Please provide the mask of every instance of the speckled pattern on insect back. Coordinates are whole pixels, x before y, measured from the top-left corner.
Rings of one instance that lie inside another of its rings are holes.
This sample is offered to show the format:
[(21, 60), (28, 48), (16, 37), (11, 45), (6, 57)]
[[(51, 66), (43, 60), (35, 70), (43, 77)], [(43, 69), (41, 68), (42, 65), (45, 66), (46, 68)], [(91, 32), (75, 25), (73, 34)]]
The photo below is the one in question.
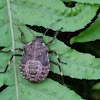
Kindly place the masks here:
[(24, 45), (24, 52), (21, 59), (20, 64), (20, 70), (24, 78), (31, 82), (39, 82), (45, 79), (47, 76), (49, 72), (50, 66), (50, 64), (48, 56), (48, 50), (47, 46), (43, 43), (42, 42), (42, 37), (36, 36), (33, 41), (29, 43)]

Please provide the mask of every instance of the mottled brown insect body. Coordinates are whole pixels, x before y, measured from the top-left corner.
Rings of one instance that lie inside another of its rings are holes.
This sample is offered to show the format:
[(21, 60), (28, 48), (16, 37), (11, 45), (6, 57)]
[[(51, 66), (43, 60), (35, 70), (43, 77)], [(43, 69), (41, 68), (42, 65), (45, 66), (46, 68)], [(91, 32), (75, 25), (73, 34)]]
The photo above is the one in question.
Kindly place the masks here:
[(42, 37), (38, 36), (36, 36), (33, 41), (29, 43), (24, 45), (24, 52), (21, 59), (20, 64), (20, 70), (24, 78), (31, 82), (39, 82), (45, 79), (47, 76), (49, 72), (50, 66), (50, 64), (48, 56), (48, 50), (47, 46), (43, 43), (42, 42)]

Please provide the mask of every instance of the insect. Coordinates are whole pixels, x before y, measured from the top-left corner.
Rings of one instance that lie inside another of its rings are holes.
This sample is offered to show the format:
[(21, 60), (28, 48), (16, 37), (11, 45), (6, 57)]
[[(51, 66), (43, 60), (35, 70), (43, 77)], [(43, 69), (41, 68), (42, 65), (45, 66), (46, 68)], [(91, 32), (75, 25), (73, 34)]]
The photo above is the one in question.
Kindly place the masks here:
[[(14, 51), (14, 50), (18, 50), (23, 51), (23, 54), (13, 54), (10, 59), (10, 60), (7, 65), (4, 71), (2, 72), (0, 72), (1, 73), (6, 73), (9, 65), (10, 65), (11, 62), (14, 56), (18, 56), (21, 57), (20, 63), (19, 66), (21, 72), (24, 78), (30, 82), (38, 82), (36, 83), (43, 81), (47, 76), (49, 72), (50, 68), (50, 62), (58, 66), (60, 71), (61, 77), (62, 75), (62, 73), (60, 65), (56, 62), (49, 60), (48, 55), (48, 53), (53, 53), (55, 54), (57, 58), (60, 63), (66, 64), (66, 63), (61, 61), (58, 56), (56, 52), (57, 51), (52, 50), (48, 50), (48, 47), (47, 46), (54, 41), (54, 40), (58, 34), (58, 32), (57, 30), (52, 40), (45, 44), (43, 42), (43, 37), (41, 36), (34, 36), (33, 40), (29, 43), (25, 43), (24, 40), (23, 35), (24, 37), (24, 34), (18, 26), (18, 28), (21, 34), (21, 40), (24, 45), (23, 49), (19, 48), (17, 48), (13, 50), (4, 51), (0, 51), (0, 52), (7, 53)], [(46, 31), (47, 33), (48, 28)]]

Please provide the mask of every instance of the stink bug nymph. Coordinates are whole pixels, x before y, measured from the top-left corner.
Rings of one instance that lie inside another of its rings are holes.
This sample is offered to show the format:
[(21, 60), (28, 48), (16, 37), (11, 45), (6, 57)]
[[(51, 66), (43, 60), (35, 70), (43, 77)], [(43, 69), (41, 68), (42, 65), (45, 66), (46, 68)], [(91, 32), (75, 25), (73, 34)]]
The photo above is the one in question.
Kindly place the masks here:
[(25, 79), (26, 79), (31, 82), (39, 82), (45, 79), (47, 76), (49, 72), (50, 66), (48, 55), (48, 50), (47, 46), (43, 43), (42, 42), (42, 37), (40, 36), (35, 36), (33, 40), (31, 40), (33, 41), (29, 43), (24, 45), (24, 52), (22, 56), (22, 58), (20, 62), (20, 68), (21, 72)]
[[(50, 68), (50, 62), (58, 66), (60, 71), (61, 77), (62, 75), (62, 73), (61, 68), (59, 64), (53, 61), (49, 60), (48, 55), (48, 53), (54, 53), (57, 57), (57, 58), (60, 63), (67, 64), (63, 62), (62, 63), (58, 56), (56, 52), (57, 51), (52, 50), (48, 50), (47, 44), (48, 45), (53, 42), (56, 37), (58, 33), (58, 32), (57, 30), (52, 40), (45, 44), (44, 44), (42, 40), (43, 40), (43, 37), (41, 36), (34, 36), (33, 40), (31, 40), (33, 41), (29, 43), (25, 43), (23, 37), (24, 34), (18, 26), (18, 28), (21, 34), (21, 40), (24, 45), (23, 49), (19, 48), (13, 49), (16, 50), (24, 51), (23, 52), (23, 54), (13, 54), (4, 71), (2, 72), (0, 72), (1, 73), (6, 73), (9, 65), (10, 65), (10, 64), (12, 60), (13, 56), (20, 56), (22, 57), (20, 61), (19, 67), (22, 74), (25, 79), (31, 82), (40, 82), (44, 80), (47, 76), (49, 72)], [(0, 52), (7, 53), (11, 52), (14, 50), (9, 50), (7, 51), (0, 51)], [(48, 29), (47, 29), (45, 33), (46, 33)]]

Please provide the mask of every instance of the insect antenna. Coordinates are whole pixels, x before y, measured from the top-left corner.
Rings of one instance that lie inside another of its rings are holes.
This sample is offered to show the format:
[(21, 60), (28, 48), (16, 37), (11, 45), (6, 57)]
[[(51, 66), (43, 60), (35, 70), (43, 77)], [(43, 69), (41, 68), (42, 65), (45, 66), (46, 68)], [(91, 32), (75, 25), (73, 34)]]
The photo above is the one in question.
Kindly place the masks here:
[[(21, 21), (17, 19), (14, 19), (18, 21), (23, 25), (26, 26), (27, 28), (33, 36), (34, 38), (35, 34), (34, 36), (33, 34), (30, 29), (30, 28), (27, 27), (26, 25), (27, 24), (25, 24)], [(21, 30), (21, 29), (20, 28), (20, 30)]]
[[(53, 25), (57, 22), (62, 20), (63, 19), (59, 19), (57, 20), (49, 26), (49, 28), (47, 28), (43, 35), (43, 39), (44, 37), (48, 31), (52, 25)], [(62, 29), (61, 27), (60, 31)]]
[[(49, 26), (49, 29), (48, 27), (44, 33), (42, 38), (44, 38), (44, 37), (50, 28), (52, 26), (57, 22), (61, 21), (63, 19), (59, 19), (57, 20)], [(20, 22), (22, 24), (27, 27), (27, 28), (33, 36), (34, 38), (35, 34), (34, 36), (30, 29), (25, 25), (27, 24), (25, 24), (19, 20), (18, 19), (14, 19)], [(62, 28), (59, 30), (60, 31)]]

